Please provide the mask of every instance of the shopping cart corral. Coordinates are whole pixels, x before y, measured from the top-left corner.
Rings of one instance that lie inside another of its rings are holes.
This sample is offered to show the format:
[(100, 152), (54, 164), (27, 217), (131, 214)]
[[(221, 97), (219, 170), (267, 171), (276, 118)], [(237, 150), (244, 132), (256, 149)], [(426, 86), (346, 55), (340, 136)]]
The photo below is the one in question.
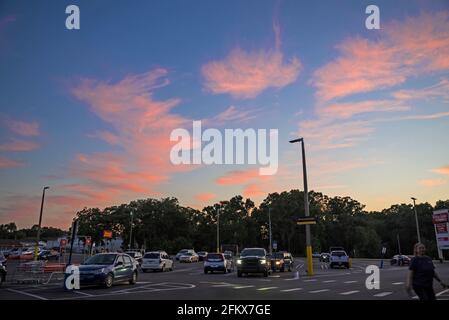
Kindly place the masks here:
[(29, 262), (23, 262), (15, 264), (8, 264), (6, 282), (10, 284), (47, 284), (51, 282), (59, 282), (63, 280), (64, 276), (65, 264), (61, 263), (50, 263), (46, 261), (31, 261)]

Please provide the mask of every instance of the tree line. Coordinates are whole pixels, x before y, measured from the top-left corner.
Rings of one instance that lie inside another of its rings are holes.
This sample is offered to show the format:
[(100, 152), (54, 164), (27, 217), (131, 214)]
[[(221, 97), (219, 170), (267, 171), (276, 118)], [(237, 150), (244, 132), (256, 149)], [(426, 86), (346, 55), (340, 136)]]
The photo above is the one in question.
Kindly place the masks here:
[[(235, 244), (242, 248), (252, 246), (269, 247), (269, 236), (268, 213), (271, 212), (272, 239), (277, 241), (278, 250), (286, 250), (298, 255), (305, 255), (305, 228), (296, 224), (297, 219), (304, 216), (304, 193), (298, 189), (279, 193), (271, 193), (258, 206), (251, 200), (238, 195), (226, 201), (221, 201), (200, 210), (181, 206), (176, 198), (144, 199), (102, 209), (96, 208), (85, 208), (76, 213), (79, 236), (90, 236), (97, 245), (104, 243), (103, 230), (111, 230), (114, 237), (123, 239), (125, 248), (130, 244), (135, 248), (143, 248), (147, 250), (164, 250), (173, 254), (183, 248), (193, 248), (198, 251), (214, 251), (216, 247), (216, 227), (219, 214), (220, 236), (220, 244)], [(417, 237), (413, 204), (397, 204), (381, 211), (366, 211), (364, 205), (350, 197), (330, 197), (318, 192), (310, 191), (309, 196), (310, 215), (317, 218), (317, 224), (312, 226), (312, 247), (314, 252), (327, 252), (331, 246), (343, 246), (352, 257), (380, 258), (382, 246), (387, 248), (386, 258), (396, 254), (412, 254), (413, 245), (417, 242)], [(432, 216), (433, 210), (449, 208), (449, 200), (440, 200), (433, 206), (428, 203), (416, 204), (422, 241), (428, 249), (428, 254), (433, 257), (437, 257), (437, 251)], [(36, 225), (29, 229), (18, 229), (14, 223), (0, 225), (0, 239), (28, 239), (36, 236), (37, 230)], [(69, 233), (56, 228), (43, 227), (40, 239), (53, 239)], [(131, 219), (133, 227), (131, 239)]]

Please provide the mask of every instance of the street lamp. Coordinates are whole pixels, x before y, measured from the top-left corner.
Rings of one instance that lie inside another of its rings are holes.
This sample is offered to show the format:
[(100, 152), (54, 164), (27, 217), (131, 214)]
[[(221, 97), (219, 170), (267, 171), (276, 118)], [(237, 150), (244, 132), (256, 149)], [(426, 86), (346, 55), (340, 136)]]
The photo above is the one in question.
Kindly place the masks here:
[(272, 233), (271, 216), (271, 208), (270, 206), (268, 211), (269, 225), (269, 252), (271, 256), (272, 254)]
[(40, 238), (41, 228), (42, 216), (43, 212), (43, 208), (45, 196), (45, 190), (49, 189), (49, 187), (47, 186), (43, 188), (43, 190), (41, 203), (40, 212), (39, 221), (37, 233), (36, 244), (34, 252), (34, 260), (37, 260), (38, 256), (38, 250)]
[(219, 253), (220, 252), (219, 239), (219, 222), (220, 212), (220, 208), (217, 208), (217, 251), (215, 252)]
[[(306, 217), (310, 216), (309, 208), (308, 193), (307, 177), (306, 166), (305, 149), (304, 144), (304, 139), (302, 138), (292, 140), (288, 142), (293, 143), (301, 142), (302, 159), (303, 169), (304, 197), (305, 215)], [(311, 241), (311, 236), (310, 225), (308, 224), (304, 227), (306, 227), (306, 243), (307, 265), (307, 274), (312, 277), (313, 274), (312, 252)]]
[(133, 224), (133, 213), (131, 210), (130, 215), (131, 220), (130, 223), (130, 234), (129, 249), (131, 249), (132, 242), (132, 238)]
[(419, 226), (417, 213), (416, 206), (416, 201), (417, 199), (413, 197), (410, 198), (413, 200), (413, 204), (414, 208), (415, 218), (417, 234), (418, 242), (421, 243), (421, 240)]

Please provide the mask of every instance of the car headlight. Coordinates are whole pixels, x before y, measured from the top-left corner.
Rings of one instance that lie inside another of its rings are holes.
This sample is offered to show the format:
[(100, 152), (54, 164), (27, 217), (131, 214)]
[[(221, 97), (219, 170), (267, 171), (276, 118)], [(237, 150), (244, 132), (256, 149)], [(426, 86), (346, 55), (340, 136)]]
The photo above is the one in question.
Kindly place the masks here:
[(104, 273), (105, 269), (106, 268), (103, 268), (95, 270), (95, 272), (93, 273), (98, 274)]
[(280, 264), (280, 261), (278, 261), (274, 262), (278, 265)]
[(241, 263), (242, 265), (242, 260), (241, 259), (237, 259), (236, 263), (240, 265)]
[(258, 261), (261, 263), (259, 264), (266, 264), (266, 259), (262, 259)]

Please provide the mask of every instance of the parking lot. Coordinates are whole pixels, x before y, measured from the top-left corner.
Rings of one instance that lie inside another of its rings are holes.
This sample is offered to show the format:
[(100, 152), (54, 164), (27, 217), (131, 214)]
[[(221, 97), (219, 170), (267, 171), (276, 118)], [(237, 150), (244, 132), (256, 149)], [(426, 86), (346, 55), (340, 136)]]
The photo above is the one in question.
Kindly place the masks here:
[[(123, 284), (117, 284), (109, 289), (98, 287), (82, 287), (81, 290), (65, 291), (62, 282), (34, 285), (22, 285), (7, 283), (0, 289), (0, 300), (17, 299), (58, 300), (83, 299), (117, 299), (121, 300), (140, 299), (209, 299), (232, 300), (258, 299), (327, 300), (353, 299), (374, 300), (394, 300), (411, 299), (405, 291), (405, 282), (407, 271), (407, 267), (385, 265), (380, 274), (380, 289), (367, 290), (365, 283), (367, 276), (365, 272), (365, 267), (372, 264), (379, 265), (379, 260), (372, 260), (354, 259), (352, 269), (327, 269), (318, 260), (314, 261), (314, 276), (306, 276), (304, 268), (304, 258), (296, 258), (295, 263), (295, 270), (291, 272), (276, 272), (266, 278), (258, 276), (249, 276), (238, 278), (235, 271), (227, 274), (216, 273), (212, 274), (204, 274), (202, 262), (194, 263), (182, 263), (176, 262), (174, 271), (160, 272), (139, 273), (138, 281), (135, 285)], [(437, 270), (442, 278), (448, 283), (449, 277), (449, 263), (440, 264), (436, 263)], [(436, 283), (435, 290), (438, 299), (449, 300), (449, 289), (444, 290)]]

